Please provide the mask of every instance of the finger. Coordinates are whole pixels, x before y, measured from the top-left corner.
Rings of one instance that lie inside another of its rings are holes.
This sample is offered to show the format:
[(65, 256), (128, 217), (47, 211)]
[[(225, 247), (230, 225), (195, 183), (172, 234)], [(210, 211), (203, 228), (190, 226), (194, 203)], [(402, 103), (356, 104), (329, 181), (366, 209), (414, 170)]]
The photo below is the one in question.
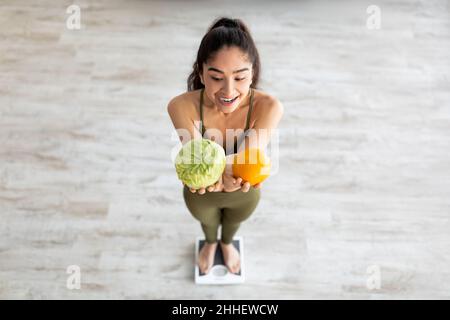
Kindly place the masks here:
[(242, 181), (242, 177), (241, 179), (240, 177), (236, 179), (235, 182), (236, 185), (241, 185)]
[(200, 188), (198, 192), (201, 196), (203, 194), (206, 192), (205, 189), (206, 188)]
[(211, 192), (215, 190), (216, 186), (214, 185), (210, 186), (207, 188), (208, 193), (209, 192)]
[(192, 188), (189, 188), (189, 189), (192, 193), (196, 193), (196, 190)]
[(251, 186), (249, 182), (245, 182), (241, 190), (243, 191), (241, 192), (248, 192)]

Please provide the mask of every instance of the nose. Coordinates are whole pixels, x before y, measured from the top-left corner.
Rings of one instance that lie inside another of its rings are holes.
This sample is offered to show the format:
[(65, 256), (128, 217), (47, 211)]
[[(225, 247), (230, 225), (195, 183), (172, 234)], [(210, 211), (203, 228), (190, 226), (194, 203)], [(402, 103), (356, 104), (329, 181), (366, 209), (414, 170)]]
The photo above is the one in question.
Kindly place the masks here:
[(232, 96), (234, 93), (234, 84), (232, 79), (228, 79), (228, 80), (223, 83), (225, 83), (222, 92), (228, 97), (232, 97)]

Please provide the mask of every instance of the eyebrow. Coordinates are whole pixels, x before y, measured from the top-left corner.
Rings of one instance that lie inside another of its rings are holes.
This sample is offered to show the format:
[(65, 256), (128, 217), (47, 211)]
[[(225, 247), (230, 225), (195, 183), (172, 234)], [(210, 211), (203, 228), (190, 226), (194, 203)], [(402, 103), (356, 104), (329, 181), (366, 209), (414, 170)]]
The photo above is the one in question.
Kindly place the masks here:
[[(214, 71), (224, 74), (224, 72), (218, 69), (213, 67), (209, 67), (208, 70), (209, 71)], [(235, 73), (239, 73), (244, 71), (248, 71), (250, 69), (246, 68), (241, 68), (243, 69), (240, 69), (232, 72)]]

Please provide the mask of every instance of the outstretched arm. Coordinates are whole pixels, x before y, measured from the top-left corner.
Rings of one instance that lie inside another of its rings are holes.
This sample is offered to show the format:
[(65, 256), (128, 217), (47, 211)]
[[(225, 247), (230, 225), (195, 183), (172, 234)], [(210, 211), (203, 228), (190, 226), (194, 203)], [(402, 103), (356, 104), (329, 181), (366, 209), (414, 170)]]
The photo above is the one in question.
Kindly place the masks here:
[[(259, 112), (261, 115), (256, 121), (251, 131), (250, 129), (250, 134), (246, 135), (243, 143), (239, 146), (238, 153), (248, 148), (258, 148), (263, 150), (267, 147), (274, 132), (284, 112), (283, 105), (276, 98), (268, 97), (265, 102), (259, 106), (264, 109)], [(232, 171), (232, 164), (236, 154), (227, 155), (227, 164), (223, 176), (224, 190), (229, 192), (241, 189), (242, 192), (248, 192), (251, 186), (249, 182), (244, 181), (240, 178), (234, 178)], [(260, 188), (262, 184), (258, 183), (253, 188)]]
[[(180, 140), (183, 145), (192, 139), (202, 137), (201, 133), (195, 125), (193, 120), (191, 116), (188, 111), (187, 105), (189, 102), (184, 100), (182, 97), (179, 96), (172, 99), (169, 103), (167, 109), (173, 124), (176, 130)], [(189, 188), (192, 193), (204, 194), (207, 190), (211, 192), (218, 192), (223, 190), (222, 177), (215, 184), (204, 188), (197, 189)]]

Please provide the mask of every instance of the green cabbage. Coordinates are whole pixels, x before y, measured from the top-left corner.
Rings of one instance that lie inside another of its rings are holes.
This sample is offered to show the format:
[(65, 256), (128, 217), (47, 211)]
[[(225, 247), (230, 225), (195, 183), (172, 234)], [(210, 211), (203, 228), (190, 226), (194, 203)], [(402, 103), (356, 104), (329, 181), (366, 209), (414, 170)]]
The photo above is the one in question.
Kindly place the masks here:
[(226, 159), (224, 149), (218, 144), (212, 140), (199, 138), (191, 140), (185, 144), (179, 152), (175, 160), (175, 167), (179, 179), (185, 183), (188, 187), (196, 189), (203, 188), (212, 185), (218, 181), (224, 170), (226, 163)]

